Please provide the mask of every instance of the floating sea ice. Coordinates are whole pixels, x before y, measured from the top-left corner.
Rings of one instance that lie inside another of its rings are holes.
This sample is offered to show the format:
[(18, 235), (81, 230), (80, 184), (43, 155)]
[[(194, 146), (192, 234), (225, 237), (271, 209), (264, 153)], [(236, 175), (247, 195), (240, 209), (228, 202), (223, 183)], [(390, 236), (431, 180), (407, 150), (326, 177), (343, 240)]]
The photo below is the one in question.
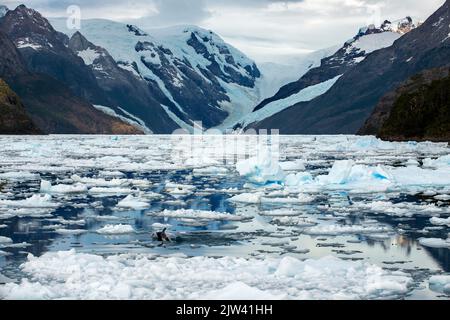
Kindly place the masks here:
[(428, 168), (441, 168), (450, 167), (450, 155), (445, 155), (447, 156), (438, 157), (440, 158), (434, 160), (430, 158), (425, 159), (423, 162), (423, 167)]
[(52, 202), (52, 197), (47, 194), (43, 195), (34, 195), (24, 200), (0, 200), (0, 207), (3, 206), (13, 208), (56, 208), (60, 206), (60, 204)]
[(107, 180), (99, 178), (95, 178), (81, 177), (77, 175), (72, 175), (71, 178), (73, 181), (87, 185), (89, 187), (117, 187), (128, 186), (130, 183), (128, 179), (117, 179)]
[(184, 162), (184, 165), (190, 167), (196, 167), (211, 166), (220, 165), (220, 163), (219, 161), (208, 157), (203, 155), (196, 157), (192, 157), (188, 159)]
[[(290, 257), (266, 259), (247, 259), (235, 257), (214, 258), (208, 257), (157, 257), (146, 254), (124, 254), (105, 257), (98, 255), (79, 253), (72, 250), (65, 252), (48, 252), (39, 257), (28, 255), (28, 259), (21, 267), (31, 280), (23, 279), (17, 283), (8, 283), (0, 287), (0, 296), (4, 299), (136, 299), (219, 299), (237, 298), (254, 299), (297, 299), (301, 300), (342, 299), (380, 299), (395, 298), (407, 293), (412, 279), (405, 273), (386, 270), (370, 263), (358, 261), (344, 261), (331, 256), (316, 260), (311, 259), (303, 261)], [(176, 283), (178, 290), (167, 290), (167, 283)]]
[(292, 174), (288, 175), (285, 180), (285, 185), (288, 187), (296, 187), (301, 186), (306, 184), (310, 184), (314, 182), (313, 176), (308, 172), (299, 172), (301, 173)]
[(236, 165), (236, 169), (240, 175), (245, 177), (249, 182), (259, 185), (263, 185), (269, 183), (278, 182), (280, 183), (284, 181), (285, 175), (281, 167), (277, 158), (271, 154), (269, 150), (261, 150), (256, 157), (245, 160), (239, 161)]
[(303, 171), (306, 169), (305, 165), (305, 161), (301, 160), (293, 160), (295, 161), (290, 161), (280, 162), (280, 166), (283, 170), (288, 171)]
[(79, 229), (56, 229), (55, 232), (62, 235), (80, 235), (87, 232), (87, 230)]
[(72, 185), (65, 185), (63, 184), (52, 186), (50, 181), (42, 180), (41, 181), (40, 188), (40, 192), (43, 193), (67, 194), (70, 193), (83, 193), (88, 191), (87, 186), (84, 185), (79, 183)]
[(0, 236), (0, 244), (8, 244), (13, 242), (11, 238)]
[(406, 166), (412, 166), (416, 167), (420, 165), (420, 164), (417, 160), (413, 159), (408, 159), (405, 163)]
[(273, 295), (268, 292), (260, 290), (257, 288), (248, 286), (248, 285), (242, 282), (235, 282), (219, 290), (214, 290), (206, 293), (204, 298), (207, 300), (226, 300), (265, 300), (280, 300), (284, 298), (286, 294)]
[(322, 184), (333, 184), (342, 185), (346, 184), (350, 185), (353, 184), (359, 187), (370, 188), (374, 183), (383, 184), (383, 188), (390, 183), (391, 177), (382, 166), (373, 167), (362, 165), (356, 165), (353, 160), (343, 160), (341, 161), (336, 161), (333, 166), (328, 175), (317, 177), (318, 182)]
[(288, 217), (297, 216), (301, 215), (301, 212), (291, 209), (277, 209), (273, 210), (265, 211), (261, 212), (261, 215), (266, 216), (270, 216), (279, 217), (277, 216)]
[(21, 181), (34, 180), (39, 180), (41, 175), (25, 171), (19, 171), (17, 172), (12, 172), (0, 173), (0, 180), (4, 179), (7, 180)]
[(97, 231), (97, 233), (107, 235), (114, 235), (127, 234), (134, 233), (135, 231), (131, 225), (124, 225), (120, 224), (118, 225), (107, 225)]
[(186, 185), (169, 182), (167, 182), (165, 186), (165, 191), (173, 195), (188, 195), (193, 193), (196, 189), (196, 187), (192, 185)]
[(152, 226), (153, 229), (159, 229), (170, 228), (173, 226), (169, 224), (153, 223)]
[(90, 194), (101, 195), (112, 195), (110, 194), (117, 195), (130, 194), (135, 192), (137, 191), (129, 188), (120, 188), (114, 187), (110, 188), (100, 187), (94, 187), (88, 190)]
[(444, 194), (440, 195), (438, 195), (434, 196), (434, 199), (443, 201), (447, 201), (450, 200), (450, 195)]
[(276, 198), (262, 197), (261, 199), (261, 203), (266, 203), (285, 204), (292, 204), (309, 203), (314, 201), (316, 197), (314, 197), (307, 195), (302, 194), (297, 197), (292, 197)]
[(304, 233), (311, 235), (326, 235), (333, 236), (351, 234), (376, 234), (393, 231), (390, 228), (382, 226), (374, 226), (352, 225), (341, 225), (333, 224), (331, 225), (320, 225), (306, 229)]
[(143, 199), (139, 197), (136, 197), (132, 195), (128, 195), (127, 197), (120, 201), (117, 205), (118, 208), (131, 209), (145, 209), (150, 207), (150, 204)]
[(193, 174), (196, 176), (209, 175), (225, 175), (229, 173), (228, 169), (227, 169), (223, 167), (211, 166), (213, 167), (199, 168), (193, 170)]
[(450, 217), (445, 219), (443, 218), (434, 217), (430, 219), (431, 224), (435, 225), (442, 226), (446, 225), (450, 227)]
[(234, 196), (229, 199), (229, 201), (238, 203), (257, 204), (261, 202), (262, 194), (263, 193), (244, 193)]
[(400, 167), (396, 168), (390, 168), (388, 171), (392, 176), (396, 184), (400, 186), (421, 186), (425, 190), (429, 188), (429, 187), (446, 186), (450, 185), (450, 170), (446, 167), (439, 167), (436, 169), (425, 169), (417, 167)]
[(240, 221), (246, 219), (246, 217), (238, 215), (234, 215), (226, 213), (222, 213), (210, 211), (197, 210), (187, 209), (181, 209), (179, 210), (165, 210), (161, 212), (149, 213), (149, 215), (162, 217), (174, 218), (197, 219), (222, 221), (220, 220), (236, 221)]
[(99, 171), (99, 176), (107, 177), (110, 178), (110, 177), (119, 178), (123, 177), (126, 175), (122, 172), (118, 171)]
[(429, 280), (429, 286), (431, 290), (440, 293), (444, 293), (448, 295), (450, 295), (450, 275), (441, 275), (437, 276), (432, 276)]
[(450, 248), (450, 239), (445, 240), (440, 238), (421, 238), (420, 237), (419, 242), (422, 246), (434, 248)]
[(282, 225), (290, 226), (294, 226), (299, 228), (303, 228), (310, 227), (317, 225), (317, 223), (315, 222), (306, 220), (302, 218), (290, 216), (281, 216), (273, 220), (274, 223)]

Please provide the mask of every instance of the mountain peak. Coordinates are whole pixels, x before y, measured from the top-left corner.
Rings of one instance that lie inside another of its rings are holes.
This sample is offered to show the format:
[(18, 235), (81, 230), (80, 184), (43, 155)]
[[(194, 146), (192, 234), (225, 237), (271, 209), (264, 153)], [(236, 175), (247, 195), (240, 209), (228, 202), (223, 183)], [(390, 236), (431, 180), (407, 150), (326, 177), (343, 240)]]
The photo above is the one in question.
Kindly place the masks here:
[[(42, 16), (39, 12), (33, 9), (29, 8), (22, 4), (15, 9), (10, 12), (11, 17), (13, 22), (22, 26), (27, 25), (27, 28), (33, 28), (35, 32), (40, 29), (40, 32), (45, 31), (55, 32), (53, 28), (47, 19)], [(14, 27), (13, 25), (10, 27)]]
[(79, 31), (76, 31), (72, 36), (69, 41), (69, 47), (73, 50), (78, 51), (82, 51), (87, 49), (94, 45), (88, 41)]
[(411, 16), (406, 16), (405, 18), (398, 20), (394, 21), (386, 20), (378, 27), (373, 24), (360, 28), (357, 35), (350, 41), (357, 40), (357, 38), (367, 35), (372, 34), (387, 32), (391, 32), (398, 33), (402, 35), (407, 33), (421, 25), (421, 21), (415, 21)]

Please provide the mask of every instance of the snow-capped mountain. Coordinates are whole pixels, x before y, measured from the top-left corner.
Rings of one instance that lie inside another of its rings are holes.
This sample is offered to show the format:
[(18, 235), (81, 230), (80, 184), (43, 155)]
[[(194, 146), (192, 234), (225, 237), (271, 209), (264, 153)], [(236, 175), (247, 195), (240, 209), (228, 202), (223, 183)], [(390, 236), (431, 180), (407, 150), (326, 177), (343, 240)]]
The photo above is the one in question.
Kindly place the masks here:
[[(153, 87), (146, 82), (139, 79), (131, 72), (118, 67), (116, 63), (104, 49), (82, 41), (77, 37), (70, 38), (66, 35), (55, 30), (48, 20), (38, 12), (22, 5), (11, 11), (0, 21), (0, 29), (12, 40), (19, 51), (31, 72), (44, 74), (53, 78), (68, 86), (75, 95), (94, 105), (99, 105), (113, 110), (122, 121), (125, 117), (134, 125), (138, 122), (140, 129), (161, 133), (169, 133), (178, 128), (177, 124), (171, 120), (159, 102), (152, 97), (158, 93), (152, 94)], [(82, 49), (83, 45), (91, 45), (95, 49), (88, 48), (80, 54), (75, 49)], [(96, 57), (88, 55), (97, 52), (100, 52), (98, 61), (88, 61), (90, 59), (96, 60)], [(135, 111), (140, 120), (128, 115)], [(93, 69), (92, 62), (99, 62)]]
[(370, 54), (375, 51), (390, 46), (405, 33), (417, 27), (411, 18), (407, 18), (394, 22), (385, 21), (379, 28), (372, 25), (362, 28), (358, 32), (353, 38), (349, 40), (333, 54), (331, 54), (322, 59), (320, 65), (311, 69), (305, 74), (298, 80), (285, 85), (273, 96), (264, 100), (254, 108), (254, 112), (243, 119), (237, 127), (244, 127), (254, 121), (260, 121), (279, 112), (284, 110), (297, 103), (310, 100), (326, 92), (340, 76), (344, 74), (361, 62)]
[[(261, 74), (256, 64), (241, 52), (226, 43), (216, 33), (193, 26), (181, 26), (143, 31), (139, 27), (105, 20), (83, 20), (81, 32), (91, 43), (106, 49), (121, 68), (132, 72), (138, 77), (155, 86), (162, 94), (155, 95), (172, 119), (181, 127), (191, 127), (194, 121), (202, 121), (204, 127), (208, 128), (226, 125), (223, 123), (236, 119), (249, 112), (258, 99), (257, 82)], [(72, 36), (74, 30), (67, 30), (65, 19), (52, 19), (52, 24), (60, 31)]]
[[(418, 27), (403, 35), (390, 46), (372, 52), (346, 71), (327, 92), (310, 101), (293, 104), (286, 109), (270, 117), (251, 125), (251, 127), (265, 129), (277, 128), (286, 134), (355, 134), (363, 125), (374, 109), (381, 97), (407, 79), (424, 70), (444, 66), (450, 63), (450, 1), (447, 0), (445, 4), (423, 23)], [(393, 36), (394, 32), (371, 32), (370, 35)], [(362, 57), (356, 54), (362, 50), (349, 50), (356, 53), (350, 60), (356, 62)], [(402, 24), (396, 31), (403, 32), (409, 28)], [(352, 43), (362, 42), (362, 37), (357, 36)], [(306, 79), (307, 74), (300, 80), (299, 85)]]
[(102, 99), (106, 97), (96, 82), (95, 77), (81, 59), (73, 54), (66, 46), (69, 39), (64, 35), (56, 32), (46, 20), (38, 13), (21, 5), (14, 10), (8, 11), (6, 15), (0, 19), (0, 75), (19, 96), (24, 104), (33, 121), (43, 133), (138, 133), (142, 132), (134, 127), (97, 110), (89, 103), (89, 99)]

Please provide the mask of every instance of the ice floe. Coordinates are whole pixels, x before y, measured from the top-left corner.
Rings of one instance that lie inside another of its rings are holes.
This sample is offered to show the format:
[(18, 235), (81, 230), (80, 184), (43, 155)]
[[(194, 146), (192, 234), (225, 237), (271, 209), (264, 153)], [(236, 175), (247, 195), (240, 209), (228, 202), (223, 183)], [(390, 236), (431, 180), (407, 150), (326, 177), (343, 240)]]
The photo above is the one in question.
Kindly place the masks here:
[(407, 293), (412, 279), (407, 274), (396, 271), (388, 271), (369, 263), (358, 261), (345, 261), (332, 257), (302, 261), (289, 257), (275, 259), (249, 259), (229, 257), (220, 258), (198, 257), (191, 258), (181, 257), (158, 257), (142, 254), (127, 254), (104, 257), (98, 255), (79, 253), (72, 250), (64, 252), (49, 252), (37, 258), (30, 254), (27, 261), (21, 266), (23, 272), (30, 275), (30, 279), (23, 279), (18, 283), (8, 283), (0, 288), (0, 298), (7, 299), (187, 299), (335, 299), (369, 299), (392, 298)]
[(239, 215), (234, 215), (226, 213), (222, 213), (210, 211), (197, 210), (189, 209), (181, 209), (179, 210), (166, 210), (159, 212), (149, 213), (149, 215), (171, 218), (199, 219), (202, 220), (214, 220), (221, 221), (219, 220), (232, 221), (241, 221), (247, 218)]
[(40, 179), (40, 175), (38, 174), (25, 171), (20, 171), (16, 172), (10, 172), (0, 173), (0, 180), (16, 180), (20, 181), (33, 180), (38, 180)]
[(422, 246), (434, 248), (450, 248), (450, 239), (432, 238), (421, 238), (420, 237), (419, 242)]
[(279, 163), (278, 159), (267, 149), (260, 149), (257, 157), (256, 157), (245, 160), (239, 161), (236, 165), (236, 169), (240, 175), (245, 177), (249, 182), (257, 184), (266, 184), (270, 182), (280, 182), (284, 181), (285, 174)]
[(139, 197), (136, 197), (132, 195), (128, 195), (127, 197), (120, 201), (117, 205), (118, 208), (129, 209), (145, 209), (150, 207), (150, 206), (149, 202), (145, 201), (146, 200)]
[(429, 280), (429, 285), (430, 289), (436, 292), (441, 293), (446, 293), (444, 294), (450, 295), (450, 275), (438, 275), (436, 276), (432, 276)]
[(135, 231), (131, 225), (127, 225), (120, 224), (116, 225), (107, 225), (96, 231), (98, 232), (96, 233), (108, 235), (112, 235), (127, 234), (134, 233)]
[(335, 236), (344, 234), (348, 235), (349, 234), (375, 234), (388, 232), (392, 231), (390, 228), (382, 226), (374, 226), (352, 225), (341, 225), (334, 224), (330, 225), (320, 225), (306, 229), (305, 232), (310, 235), (324, 235)]
[(442, 218), (434, 217), (430, 219), (430, 223), (434, 225), (442, 226), (445, 225), (450, 227), (450, 217), (445, 219), (446, 218)]
[(76, 193), (83, 193), (88, 191), (88, 187), (84, 185), (79, 183), (72, 185), (67, 185), (63, 184), (57, 185), (52, 186), (51, 181), (41, 180), (41, 182), (40, 189), (41, 193), (57, 194)]
[(262, 193), (261, 193), (255, 192), (257, 193), (244, 193), (236, 195), (230, 198), (229, 201), (239, 203), (256, 204), (261, 202)]
[(18, 208), (56, 208), (60, 206), (60, 204), (53, 202), (51, 196), (47, 194), (41, 195), (34, 195), (29, 198), (22, 200), (0, 200), (0, 207), (5, 206), (3, 207)]
[(0, 244), (8, 244), (13, 242), (11, 238), (0, 236)]

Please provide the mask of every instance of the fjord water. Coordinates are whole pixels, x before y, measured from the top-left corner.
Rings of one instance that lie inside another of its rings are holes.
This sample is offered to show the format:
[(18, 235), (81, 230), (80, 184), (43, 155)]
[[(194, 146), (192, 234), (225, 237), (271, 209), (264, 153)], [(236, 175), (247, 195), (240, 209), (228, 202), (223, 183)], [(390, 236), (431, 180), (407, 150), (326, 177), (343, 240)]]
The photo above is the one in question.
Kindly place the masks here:
[[(362, 274), (367, 274), (376, 266), (380, 281), (362, 292), (356, 283), (339, 283), (345, 291), (341, 298), (432, 299), (448, 299), (448, 292), (430, 282), (430, 278), (450, 273), (450, 246), (424, 246), (419, 238), (448, 239), (449, 223), (432, 223), (431, 218), (446, 219), (450, 213), (450, 181), (424, 183), (420, 178), (417, 183), (401, 184), (407, 178), (393, 175), (397, 168), (413, 178), (419, 168), (431, 174), (438, 169), (425, 168), (425, 164), (450, 154), (447, 144), (423, 143), (386, 143), (371, 137), (337, 136), (279, 136), (280, 163), (286, 174), (305, 172), (314, 178), (327, 175), (336, 161), (351, 160), (365, 168), (383, 168), (393, 176), (386, 177), (370, 170), (372, 180), (364, 184), (343, 180), (335, 185), (307, 183), (290, 189), (282, 182), (253, 185), (236, 171), (233, 159), (238, 155), (251, 156), (251, 148), (242, 152), (224, 143), (219, 146), (214, 137), (202, 137), (200, 147), (175, 136), (57, 136), (37, 137), (1, 136), (0, 181), (4, 181), (0, 195), (0, 250), (0, 282), (11, 282), (0, 289), (0, 298), (26, 298), (30, 282), (49, 290), (63, 279), (68, 282), (65, 274), (49, 274), (30, 265), (39, 262), (38, 257), (57, 266), (65, 261), (86, 261), (79, 254), (113, 257), (125, 254), (121, 259), (140, 261), (135, 255), (149, 255), (148, 265), (165, 262), (164, 257), (177, 257), (179, 273), (192, 274), (187, 271), (191, 257), (236, 258), (245, 269), (247, 260), (263, 264), (289, 257), (296, 259), (294, 264), (307, 260), (298, 270), (299, 276), (317, 264), (319, 269), (333, 275), (333, 266), (322, 266), (332, 257), (349, 263), (342, 268), (364, 268)], [(262, 286), (246, 284), (256, 291), (247, 291), (261, 297), (280, 297), (278, 290), (289, 292), (284, 298), (339, 298), (328, 286), (337, 286), (329, 276), (323, 275), (314, 280), (321, 286), (291, 292), (285, 277), (275, 286), (273, 278)], [(236, 293), (239, 282), (227, 283), (225, 279), (221, 285), (207, 287), (214, 299), (215, 292), (225, 287)], [(172, 242), (161, 245), (152, 235), (167, 227)], [(233, 201), (233, 196), (240, 195), (258, 195), (258, 201)], [(200, 260), (190, 268), (216, 266), (212, 260)], [(194, 285), (196, 280), (193, 276), (191, 298), (206, 287)], [(128, 298), (146, 298), (137, 290), (129, 289)], [(387, 284), (390, 280), (406, 286), (406, 291)], [(54, 296), (42, 294), (28, 292), (30, 297), (46, 298)], [(66, 252), (67, 256), (45, 256), (50, 252)], [(220, 268), (232, 270), (224, 261), (219, 260)], [(77, 295), (75, 288), (73, 295), (78, 298), (91, 298), (96, 296)], [(41, 180), (50, 182), (52, 186), (43, 189)], [(97, 271), (100, 278), (103, 269), (92, 266)], [(298, 279), (291, 267), (289, 276)], [(336, 277), (344, 271), (337, 268)], [(19, 202), (34, 197), (36, 205), (32, 200)], [(361, 282), (369, 281), (362, 275)]]

